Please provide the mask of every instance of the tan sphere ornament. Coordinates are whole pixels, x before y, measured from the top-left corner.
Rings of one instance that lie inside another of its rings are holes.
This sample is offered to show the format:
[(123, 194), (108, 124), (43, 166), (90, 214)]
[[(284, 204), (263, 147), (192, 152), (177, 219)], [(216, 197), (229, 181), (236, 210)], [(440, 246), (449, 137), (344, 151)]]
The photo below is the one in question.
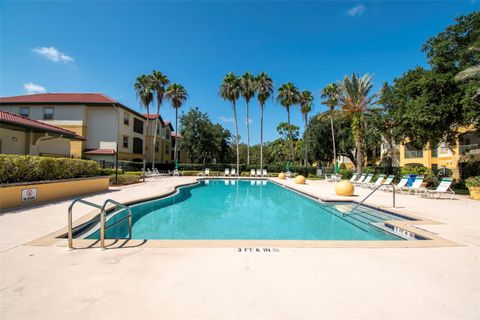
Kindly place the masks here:
[(278, 176), (278, 178), (284, 180), (286, 179), (286, 177), (285, 173), (281, 172), (283, 173), (279, 173)]
[(350, 181), (346, 180), (342, 180), (342, 181), (335, 184), (335, 191), (337, 195), (344, 196), (352, 196), (354, 192), (354, 187), (352, 183)]
[(305, 184), (306, 180), (306, 178), (302, 175), (300, 175), (295, 178), (295, 183), (298, 184)]

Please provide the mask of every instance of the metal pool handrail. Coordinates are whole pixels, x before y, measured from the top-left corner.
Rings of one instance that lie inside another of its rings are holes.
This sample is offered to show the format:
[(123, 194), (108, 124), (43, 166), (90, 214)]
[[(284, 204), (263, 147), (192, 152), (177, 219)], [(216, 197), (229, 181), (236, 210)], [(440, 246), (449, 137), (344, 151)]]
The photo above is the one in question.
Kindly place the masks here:
[(79, 202), (84, 204), (98, 209), (102, 209), (102, 207), (101, 206), (85, 200), (81, 199), (75, 199), (71, 204), (68, 209), (68, 245), (69, 249), (73, 249), (73, 226), (72, 211), (75, 204)]
[[(69, 207), (68, 212), (68, 245), (70, 249), (73, 249), (73, 229), (72, 210), (74, 205), (78, 202), (82, 203), (101, 210), (100, 215), (100, 240), (101, 248), (105, 250), (105, 234), (107, 229), (127, 219), (129, 224), (129, 240), (132, 236), (132, 216), (130, 207), (111, 199), (107, 199), (102, 206), (93, 203), (82, 199), (75, 199)], [(112, 224), (106, 228), (106, 207), (109, 202), (115, 205), (115, 207), (120, 207), (128, 211), (128, 215)]]
[(393, 208), (395, 208), (395, 187), (393, 183), (389, 183), (391, 184), (382, 184), (378, 186), (371, 192), (361, 201), (354, 206), (352, 210), (351, 209), (347, 215), (347, 213), (343, 213), (343, 217), (344, 216), (350, 215), (349, 216), (356, 214), (354, 212), (357, 207), (361, 205), (374, 193), (380, 188), (384, 186), (388, 186), (392, 187), (393, 194), (392, 192), (393, 198)]

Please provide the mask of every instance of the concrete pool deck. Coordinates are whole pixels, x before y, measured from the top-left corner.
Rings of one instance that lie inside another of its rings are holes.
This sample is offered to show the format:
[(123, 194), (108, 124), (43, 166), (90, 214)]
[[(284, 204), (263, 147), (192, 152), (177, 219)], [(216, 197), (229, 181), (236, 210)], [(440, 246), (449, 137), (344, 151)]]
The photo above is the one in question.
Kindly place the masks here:
[[(65, 227), (67, 209), (72, 199), (30, 208), (4, 212), (0, 217), (0, 319), (149, 319), (153, 318), (176, 319), (339, 319), (344, 318), (387, 319), (480, 319), (480, 203), (458, 195), (455, 200), (422, 199), (416, 196), (397, 195), (397, 207), (427, 220), (437, 221), (443, 224), (422, 225), (421, 228), (462, 245), (455, 247), (421, 248), (288, 248), (281, 247), (257, 248), (151, 248), (142, 246), (108, 250), (92, 249), (68, 250), (64, 247), (25, 245), (36, 239)], [(170, 191), (175, 185), (193, 183), (197, 177), (176, 177), (118, 188), (114, 191), (90, 196), (85, 199), (98, 203), (110, 198), (123, 202), (133, 201), (139, 198), (154, 197)], [(294, 185), (292, 180), (282, 181), (271, 179), (303, 192), (317, 195), (323, 198), (335, 199), (333, 184), (322, 181), (307, 181), (308, 185)], [(379, 192), (366, 202), (370, 205), (388, 208), (391, 204), (391, 193)], [(90, 211), (88, 207), (79, 207), (74, 216), (76, 220)], [(356, 192), (360, 200), (369, 190), (359, 188)]]

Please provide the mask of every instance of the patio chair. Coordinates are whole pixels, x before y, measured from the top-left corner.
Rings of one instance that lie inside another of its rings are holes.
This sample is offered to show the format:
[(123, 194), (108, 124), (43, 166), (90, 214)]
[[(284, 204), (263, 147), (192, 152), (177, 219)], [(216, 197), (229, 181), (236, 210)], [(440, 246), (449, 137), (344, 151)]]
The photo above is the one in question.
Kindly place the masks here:
[(237, 169), (233, 168), (231, 170), (230, 176), (236, 176), (237, 174), (236, 175), (236, 170)]
[(370, 183), (363, 185), (366, 187), (373, 189), (381, 185), (383, 181), (384, 181), (385, 175), (379, 175), (374, 183)]
[(367, 174), (367, 175), (364, 180), (360, 182), (361, 181), (357, 182), (358, 183), (356, 184), (361, 186), (369, 183), (373, 177), (373, 174)]
[(257, 177), (261, 177), (262, 175), (261, 169), (256, 169), (256, 175)]
[(333, 182), (334, 180), (334, 176), (332, 175), (328, 176), (327, 174), (323, 175), (325, 176), (325, 180), (328, 182)]
[(378, 188), (382, 190), (384, 190), (386, 188), (391, 188), (386, 186), (387, 185), (388, 185), (392, 184), (393, 178), (394, 180), (395, 175), (389, 175), (386, 180), (382, 183), (382, 187)]
[(425, 197), (439, 199), (442, 195), (447, 194), (451, 195), (450, 199), (453, 199), (455, 193), (450, 187), (453, 182), (453, 178), (443, 178), (438, 186), (435, 190), (430, 190), (425, 188), (421, 188), (420, 192), (420, 196)]
[(356, 172), (355, 174), (353, 174), (349, 181), (352, 183), (354, 182), (357, 176)]
[(206, 176), (210, 176), (210, 169), (208, 168), (206, 168), (204, 174)]
[(286, 177), (289, 178), (293, 177), (292, 176), (292, 175), (291, 171), (287, 171), (286, 173)]
[(180, 175), (178, 169), (174, 169), (173, 172), (173, 176), (179, 176)]
[(225, 168), (224, 176), (229, 176), (230, 174), (230, 169), (229, 168)]
[[(406, 185), (408, 181), (409, 177), (408, 175), (404, 175), (398, 183), (398, 184), (394, 186), (395, 190), (401, 192), (402, 190)], [(386, 191), (390, 191), (391, 190), (387, 188)]]
[(256, 172), (255, 173), (255, 169), (251, 169), (250, 173), (250, 177), (254, 177)]
[(421, 192), (422, 189), (421, 186), (423, 182), (424, 178), (424, 176), (417, 176), (415, 180), (412, 185), (412, 186), (404, 188), (402, 188), (402, 191), (405, 191), (410, 195), (412, 191), (416, 194), (420, 192)]
[(336, 175), (332, 175), (332, 177), (334, 180), (334, 182), (340, 182), (342, 178), (342, 175), (340, 174), (334, 174)]
[(353, 180), (353, 184), (360, 184), (364, 181), (367, 176), (367, 174), (362, 174), (358, 180), (354, 181)]
[(268, 174), (266, 169), (263, 169), (263, 177), (268, 177)]

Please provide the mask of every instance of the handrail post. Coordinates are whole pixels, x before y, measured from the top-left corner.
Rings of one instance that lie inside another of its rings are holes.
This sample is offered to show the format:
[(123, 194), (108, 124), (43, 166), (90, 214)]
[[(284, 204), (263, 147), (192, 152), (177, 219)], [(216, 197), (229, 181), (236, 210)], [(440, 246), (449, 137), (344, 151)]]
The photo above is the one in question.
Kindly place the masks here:
[(73, 224), (72, 211), (73, 203), (69, 206), (68, 213), (68, 245), (69, 249), (73, 249)]
[(102, 209), (100, 215), (100, 245), (102, 249), (105, 249), (105, 210), (102, 206)]
[(395, 192), (396, 194), (395, 186), (393, 184), (389, 184), (392, 186), (393, 194), (393, 208), (395, 208), (395, 199), (396, 195)]
[(128, 217), (129, 227), (129, 239), (132, 239), (132, 216), (130, 207), (128, 207), (128, 211), (129, 219)]

